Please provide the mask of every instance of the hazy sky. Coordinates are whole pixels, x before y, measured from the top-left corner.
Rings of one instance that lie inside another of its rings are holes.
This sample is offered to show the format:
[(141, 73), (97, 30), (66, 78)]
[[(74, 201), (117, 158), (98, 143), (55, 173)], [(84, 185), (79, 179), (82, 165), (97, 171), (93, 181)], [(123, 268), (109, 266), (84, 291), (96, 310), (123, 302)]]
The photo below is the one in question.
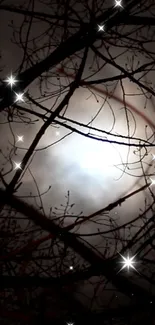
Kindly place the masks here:
[[(39, 143), (37, 150), (22, 180), (22, 185), (18, 191), (19, 197), (37, 193), (36, 182), (40, 192), (44, 192), (51, 186), (50, 192), (42, 196), (45, 212), (49, 212), (50, 207), (59, 207), (67, 201), (65, 197), (70, 190), (70, 203), (76, 203), (71, 212), (78, 213), (82, 211), (86, 215), (102, 208), (116, 200), (120, 197), (144, 185), (145, 181), (139, 160), (141, 155), (145, 154), (144, 150), (138, 152), (137, 148), (114, 144), (99, 142), (85, 138), (77, 134), (71, 134), (58, 143), (51, 145), (71, 131), (61, 127), (50, 127), (46, 132)], [(128, 111), (124, 110), (123, 104), (113, 98), (107, 98), (102, 91), (103, 86), (99, 86), (100, 91), (96, 91), (94, 96), (90, 90), (81, 87), (77, 89), (71, 99), (65, 116), (87, 124), (98, 113), (97, 118), (89, 125), (117, 135), (131, 136), (146, 139), (153, 135), (154, 129), (140, 114), (135, 113), (134, 109), (145, 114), (152, 122), (155, 118), (155, 113), (150, 99), (145, 104), (145, 98), (132, 82), (122, 81), (124, 86)], [(5, 66), (0, 78), (6, 78), (18, 68), (22, 57), (22, 50), (15, 45), (11, 43), (12, 31), (8, 24), (12, 19), (18, 27), (22, 21), (22, 17), (16, 14), (0, 11), (0, 18), (1, 59), (0, 66)], [(42, 124), (42, 120), (31, 125), (11, 123), (12, 132), (7, 124), (2, 124), (0, 130), (0, 148), (6, 153), (12, 146), (13, 140), (12, 131), (16, 139), (18, 135), (24, 135), (24, 143), (18, 143), (17, 155), (11, 158), (16, 162), (20, 162), (39, 129)], [(137, 195), (112, 211), (110, 215), (116, 219), (118, 224), (134, 219), (144, 207), (144, 199), (150, 200), (149, 192)], [(117, 70), (111, 66), (105, 66), (94, 78), (108, 77), (117, 74)], [(146, 171), (150, 162), (152, 166), (149, 171), (153, 173), (155, 164), (152, 160), (153, 150), (148, 149), (148, 155), (143, 158), (143, 167)], [(132, 55), (129, 51), (117, 58), (117, 63), (124, 67), (126, 63), (131, 64)], [(90, 51), (83, 76), (88, 76), (96, 66), (92, 61), (93, 57)], [(79, 233), (87, 233), (96, 232), (98, 226), (91, 223), (85, 223)], [(33, 98), (38, 97), (39, 93), (38, 83), (34, 82), (28, 89)], [(123, 97), (121, 88), (118, 84), (115, 90), (113, 84), (109, 90), (119, 98)], [(33, 29), (32, 35), (39, 33), (46, 27), (41, 23), (39, 28)], [(134, 57), (135, 68), (139, 59), (141, 64), (148, 61), (145, 57), (138, 58)], [(42, 103), (49, 109), (54, 102), (55, 98)], [(60, 88), (54, 75), (51, 81), (56, 83), (55, 89), (52, 85), (51, 90)], [(7, 181), (12, 179), (15, 172), (14, 170), (6, 177)], [(88, 240), (94, 244), (101, 240), (94, 237)], [(112, 137), (105, 134), (108, 139), (120, 141), (119, 137)], [(67, 79), (62, 75), (61, 80), (62, 84), (66, 85)], [(118, 55), (118, 51), (112, 48), (111, 55)], [(9, 170), (9, 161), (5, 166), (4, 171)], [(147, 77), (154, 83), (152, 74)], [(70, 217), (66, 222), (74, 222)], [(5, 121), (4, 114), (0, 121)], [(52, 70), (53, 75), (57, 67)], [(79, 130), (87, 131), (80, 127)], [(62, 95), (57, 101), (60, 102)], [(28, 107), (24, 102), (23, 106)], [(57, 108), (58, 103), (53, 107)], [(128, 113), (128, 123), (126, 117)], [(35, 121), (35, 117), (30, 117)], [(123, 142), (128, 141), (123, 138)], [(44, 56), (41, 52), (40, 57)]]
[[(125, 171), (139, 177), (142, 173), (140, 165), (136, 163), (136, 170), (133, 170), (132, 162), (139, 160), (138, 156), (138, 152), (132, 153), (136, 148), (112, 144), (97, 142), (93, 140), (87, 139), (79, 135), (72, 134), (57, 144), (45, 150), (39, 151), (36, 153), (30, 167), (36, 179), (38, 185), (41, 192), (45, 191), (49, 185), (52, 185), (51, 191), (43, 198), (45, 206), (56, 205), (63, 201), (68, 190), (70, 189), (71, 201), (76, 204), (75, 210), (79, 213), (82, 209), (86, 213), (99, 209), (134, 188), (134, 184), (139, 180), (139, 186), (144, 184), (144, 180), (139, 178), (138, 179), (123, 172), (123, 164), (128, 163), (129, 169)], [(122, 134), (127, 136), (128, 132), (125, 111), (122, 104), (113, 99), (109, 99), (104, 104), (105, 95), (100, 92), (96, 93), (97, 100), (89, 90), (79, 88), (70, 101), (66, 116), (75, 119), (84, 123), (88, 123), (103, 105), (103, 108), (91, 125), (104, 130), (110, 132), (114, 125), (112, 132), (116, 134)], [(11, 29), (8, 25), (11, 18), (18, 26), (20, 22), (21, 16), (11, 13), (1, 12), (1, 37), (5, 29), (5, 38), (3, 38), (2, 55), (1, 66), (6, 63), (6, 77), (19, 66), (22, 51), (15, 46), (11, 44)], [(146, 109), (144, 109), (144, 96), (136, 96), (137, 90), (137, 86), (125, 81), (126, 101), (151, 118), (155, 115), (153, 111), (151, 102), (148, 100)], [(24, 144), (17, 144), (22, 147), (27, 148), (42, 123), (41, 121), (35, 125), (18, 125), (14, 123), (12, 126), (15, 136), (19, 134), (24, 135)], [(131, 110), (128, 114), (130, 129), (130, 136), (134, 131), (136, 121), (136, 131), (134, 136), (145, 139), (146, 135), (145, 128), (146, 122)], [(51, 127), (46, 133), (39, 144), (38, 149), (42, 148), (54, 142), (70, 131), (61, 127), (57, 129)], [(34, 187), (32, 178), (27, 170), (24, 177), (24, 181), (19, 194), (28, 194), (30, 190)], [(125, 208), (125, 218), (128, 218), (141, 206), (140, 199), (128, 208), (128, 204)], [(114, 74), (118, 71), (112, 67), (106, 66), (95, 78), (103, 76), (107, 77)], [(8, 141), (12, 141), (11, 133), (5, 124), (1, 128), (1, 132), (5, 129), (5, 147), (8, 145)], [(130, 53), (126, 53), (119, 58), (117, 62), (123, 66), (130, 57)], [(33, 96), (37, 96), (38, 92), (38, 86), (34, 83), (27, 88)], [(85, 75), (89, 73), (92, 60), (92, 54), (90, 53), (86, 66)], [(26, 151), (18, 149), (16, 159), (20, 161)], [(114, 93), (120, 98), (122, 98), (122, 90), (118, 85)], [(152, 161), (151, 151), (145, 160)], [(147, 134), (151, 135), (151, 129), (148, 125)], [(2, 147), (4, 144), (3, 139), (1, 137)], [(142, 193), (141, 197), (142, 203), (144, 198)], [(47, 106), (53, 103), (48, 101)], [(101, 90), (103, 86), (98, 86)], [(45, 26), (41, 25), (42, 30)], [(124, 207), (122, 207), (123, 211), (124, 217)], [(62, 82), (65, 83), (64, 77)], [(13, 176), (14, 172), (9, 176)]]

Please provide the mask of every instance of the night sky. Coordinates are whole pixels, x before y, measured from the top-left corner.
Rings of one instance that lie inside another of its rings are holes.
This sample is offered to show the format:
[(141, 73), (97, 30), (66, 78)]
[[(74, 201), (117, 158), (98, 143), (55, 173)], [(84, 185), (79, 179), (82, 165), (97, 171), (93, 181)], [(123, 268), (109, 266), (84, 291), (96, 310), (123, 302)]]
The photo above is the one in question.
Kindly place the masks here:
[(154, 324), (155, 285), (154, 242), (155, 135), (155, 88), (154, 77), (155, 55), (154, 43), (155, 19), (155, 1), (138, 1), (133, 0), (115, 1), (82, 0), (76, 1), (24, 0), (14, 1), (0, 0), (0, 181), (0, 319), (3, 324), (79, 324), (87, 323), (94, 324)]

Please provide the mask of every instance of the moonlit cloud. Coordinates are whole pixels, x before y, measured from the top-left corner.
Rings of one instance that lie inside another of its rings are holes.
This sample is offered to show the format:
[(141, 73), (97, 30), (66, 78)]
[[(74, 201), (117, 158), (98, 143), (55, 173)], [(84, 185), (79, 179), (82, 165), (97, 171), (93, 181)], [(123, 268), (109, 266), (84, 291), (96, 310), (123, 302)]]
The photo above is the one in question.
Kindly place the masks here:
[(103, 143), (95, 141), (92, 141), (88, 139), (84, 139), (80, 144), (79, 146), (77, 142), (76, 150), (76, 154), (75, 154), (80, 168), (91, 172), (94, 173), (95, 171), (103, 173), (108, 172), (106, 173), (111, 173), (111, 169), (112, 169), (114, 165), (120, 163), (120, 157), (116, 149), (109, 143)]
[[(32, 254), (27, 258), (40, 258), (36, 263), (18, 264), (19, 260), (13, 257), (19, 270), (29, 276), (36, 273), (43, 276), (56, 274), (73, 278), (74, 273), (86, 270), (89, 263), (77, 252), (67, 246), (67, 256), (63, 257), (65, 234), (65, 228), (78, 220), (85, 221), (70, 232), (91, 250), (98, 249), (98, 257), (102, 254), (107, 258), (120, 251), (123, 255), (117, 255), (114, 273), (117, 279), (117, 272), (125, 278), (141, 285), (143, 277), (137, 280), (138, 271), (143, 273), (143, 263), (139, 267), (139, 261), (143, 256), (138, 254), (133, 256), (139, 250), (138, 243), (130, 248), (129, 254), (121, 251), (122, 247), (128, 243), (142, 226), (143, 218), (140, 214), (151, 204), (151, 190), (147, 189), (123, 201), (119, 199), (144, 186), (146, 175), (149, 184), (155, 185), (155, 146), (154, 129), (141, 114), (150, 116), (153, 124), (155, 112), (152, 107), (151, 98), (145, 98), (146, 91), (137, 86), (136, 79), (149, 86), (153, 80), (152, 68), (154, 63), (139, 51), (136, 57), (131, 41), (125, 43), (126, 37), (122, 40), (114, 34), (118, 32), (126, 34), (132, 32), (132, 36), (143, 41), (143, 30), (138, 37), (132, 26), (120, 25), (123, 20), (121, 14), (130, 14), (126, 0), (99, 2), (99, 6), (94, 11), (95, 20), (88, 30), (96, 40), (92, 49), (88, 50), (84, 68), (79, 85), (62, 110), (60, 109), (69, 88), (73, 78), (63, 75), (63, 70), (76, 75), (79, 69), (85, 48), (66, 57), (63, 50), (64, 59), (48, 69), (48, 56), (59, 47), (59, 35), (63, 34), (59, 21), (55, 28), (56, 36), (49, 31), (52, 48), (39, 52), (39, 58), (35, 57), (35, 42), (37, 50), (43, 47), (46, 40), (39, 35), (47, 35), (48, 25), (38, 20), (29, 26), (30, 32), (27, 36), (28, 46), (25, 50), (25, 63), (23, 59), (23, 52), (16, 44), (10, 45), (11, 33), (6, 17), (15, 19), (15, 25), (20, 28), (20, 14), (16, 13), (4, 16), (6, 27), (2, 47), (4, 59), (2, 63), (9, 73), (4, 74), (3, 85), (1, 95), (3, 100), (1, 106), (8, 105), (2, 114), (5, 124), (1, 122), (1, 147), (4, 153), (1, 157), (3, 173), (7, 184), (15, 184), (16, 176), (21, 176), (15, 186), (13, 194), (26, 204), (30, 204), (59, 227), (58, 240), (45, 230), (40, 231), (34, 222), (20, 214), (15, 215), (14, 209), (10, 216), (18, 218), (14, 233), (17, 233), (15, 245), (20, 249), (28, 244), (26, 252), (32, 247)], [(110, 291), (102, 289), (102, 284), (94, 294), (94, 289), (99, 277), (94, 277), (91, 284), (80, 281), (73, 287), (64, 287), (64, 292), (72, 297), (69, 307), (60, 293), (53, 289), (54, 300), (59, 303), (60, 317), (66, 325), (80, 325), (80, 320), (89, 324), (84, 314), (83, 320), (78, 307), (78, 302), (84, 306), (85, 311), (91, 301), (92, 312), (111, 308), (117, 310), (122, 305), (127, 306), (128, 302), (135, 306), (140, 298), (135, 287), (130, 287), (126, 296), (109, 282)], [(37, 77), (37, 73), (28, 75), (32, 65), (27, 59), (31, 51), (39, 75), (38, 64), (42, 68), (47, 61), (47, 70)], [(37, 1), (35, 11), (48, 12), (47, 1)], [(149, 68), (137, 74), (133, 72), (148, 62), (153, 65)], [(151, 147), (138, 147), (144, 145), (142, 140), (134, 141), (133, 136), (151, 142)], [(83, 23), (89, 26), (89, 5), (83, 18)], [(88, 139), (91, 135), (105, 138), (109, 143)], [(146, 299), (147, 307), (154, 307), (154, 301), (150, 294)], [(49, 254), (56, 254), (56, 263), (48, 259)], [(102, 209), (104, 211), (91, 218), (84, 218)], [(17, 249), (9, 244), (7, 255)], [(75, 11), (81, 10), (81, 4), (75, 1)], [(126, 75), (127, 70), (135, 79), (135, 84)], [(138, 0), (132, 13), (140, 11)], [(87, 46), (87, 35), (79, 41)], [(55, 118), (46, 122), (50, 115), (46, 112), (51, 112)], [(128, 102), (139, 110), (139, 116)], [(94, 54), (95, 46), (102, 55)], [(77, 33), (75, 23), (71, 34)], [(147, 212), (146, 221), (150, 218), (151, 212)], [(153, 44), (149, 43), (149, 49), (153, 51)], [(21, 37), (25, 45), (25, 33)], [(51, 242), (56, 246), (50, 250)], [(21, 71), (13, 77), (14, 71)], [(70, 36), (71, 23), (68, 27)], [(114, 229), (121, 227), (120, 232)], [(144, 27), (144, 35), (148, 28)], [(147, 36), (152, 35), (150, 29)], [(118, 141), (127, 145), (117, 144)], [(22, 255), (19, 250), (17, 257)], [(49, 319), (56, 316), (48, 315)], [(134, 226), (134, 220), (139, 217)], [(147, 275), (152, 270), (146, 270)], [(116, 323), (116, 318), (110, 322)], [(98, 19), (104, 15), (105, 19)], [(24, 159), (25, 154), (29, 160)], [(103, 235), (99, 232), (109, 233)], [(27, 92), (31, 95), (28, 99)], [(132, 147), (133, 142), (136, 146)]]

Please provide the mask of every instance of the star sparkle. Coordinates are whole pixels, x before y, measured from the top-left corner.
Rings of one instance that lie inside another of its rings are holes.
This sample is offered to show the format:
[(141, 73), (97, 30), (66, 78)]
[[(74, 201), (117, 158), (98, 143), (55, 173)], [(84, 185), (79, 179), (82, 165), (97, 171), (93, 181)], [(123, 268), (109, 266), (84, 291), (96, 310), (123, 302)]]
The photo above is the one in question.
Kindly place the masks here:
[(123, 9), (122, 4), (122, 0), (115, 0), (115, 7), (122, 7)]
[(14, 162), (15, 166), (14, 170), (18, 169), (22, 169), (21, 166), (21, 162), (17, 163), (19, 162)]
[(11, 89), (13, 85), (15, 85), (18, 81), (18, 79), (17, 81), (13, 75), (12, 77), (12, 73), (10, 77), (7, 77), (9, 78), (5, 80), (5, 82), (9, 83), (7, 84), (11, 86)]
[(73, 266), (70, 266), (69, 269), (72, 270), (73, 270)]
[(20, 94), (14, 93), (16, 94), (16, 98), (15, 102), (18, 102), (16, 101), (20, 102), (24, 102), (24, 97), (23, 99), (24, 94), (22, 93), (18, 93)]
[(150, 177), (151, 182), (150, 186), (155, 185), (155, 179), (151, 179)]
[(128, 268), (128, 270), (131, 268), (135, 270), (136, 271), (137, 271), (133, 264), (137, 263), (136, 262), (135, 260), (134, 262), (135, 254), (133, 257), (129, 257), (129, 255), (126, 257), (125, 257), (119, 253), (120, 257), (121, 256), (123, 260), (124, 261), (120, 262), (124, 264), (118, 273), (125, 268)]
[(98, 31), (104, 31), (104, 25), (98, 25)]
[(21, 136), (17, 136), (17, 142), (23, 142), (24, 140), (23, 139), (23, 135)]

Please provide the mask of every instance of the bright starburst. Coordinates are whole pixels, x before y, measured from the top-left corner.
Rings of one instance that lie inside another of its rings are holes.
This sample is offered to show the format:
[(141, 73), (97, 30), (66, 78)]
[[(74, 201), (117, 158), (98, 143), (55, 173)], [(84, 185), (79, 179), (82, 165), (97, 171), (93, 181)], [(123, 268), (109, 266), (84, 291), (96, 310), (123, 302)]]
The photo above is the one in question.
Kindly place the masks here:
[(104, 25), (98, 25), (98, 31), (104, 31)]
[(21, 136), (17, 136), (17, 142), (23, 142), (23, 135)]
[(122, 7), (122, 2), (121, 4), (122, 0), (115, 0), (115, 7)]
[(4, 81), (8, 83), (8, 85), (10, 85), (11, 87), (17, 82), (19, 81), (15, 79), (16, 78), (11, 75), (12, 76), (8, 77), (9, 78)]
[(14, 167), (15, 171), (17, 169), (23, 169), (21, 167), (21, 163), (14, 162), (15, 164), (15, 169)]
[(151, 179), (150, 177), (151, 182), (150, 186), (155, 185), (155, 179)]
[(24, 94), (22, 93), (18, 93), (20, 94), (15, 93), (16, 95), (16, 100), (14, 101), (18, 102), (16, 101), (23, 102), (24, 102), (24, 97), (23, 99)]
[(127, 258), (123, 256), (120, 254), (121, 258), (122, 256), (123, 261), (122, 262), (120, 262), (124, 264), (118, 273), (122, 270), (127, 267), (129, 271), (130, 268), (132, 268), (137, 271), (134, 266), (133, 264), (137, 263), (134, 261), (135, 256), (131, 257), (129, 257), (129, 254)]
[(72, 270), (73, 270), (73, 266), (70, 266), (69, 269)]

